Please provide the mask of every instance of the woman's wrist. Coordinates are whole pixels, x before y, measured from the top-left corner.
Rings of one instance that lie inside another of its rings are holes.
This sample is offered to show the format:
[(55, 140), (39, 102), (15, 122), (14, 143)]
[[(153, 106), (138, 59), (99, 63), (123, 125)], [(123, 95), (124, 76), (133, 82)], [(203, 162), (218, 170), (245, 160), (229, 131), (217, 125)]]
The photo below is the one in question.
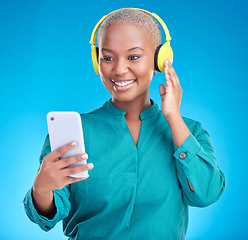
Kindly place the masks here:
[(167, 115), (166, 119), (170, 128), (172, 134), (173, 140), (175, 145), (179, 148), (188, 137), (190, 134), (190, 132), (188, 128), (185, 123), (180, 114), (172, 114), (168, 116)]
[(32, 196), (35, 198), (50, 199), (53, 197), (53, 191), (40, 191), (39, 188), (33, 186), (32, 191)]
[(165, 116), (166, 119), (168, 123), (172, 123), (176, 120), (182, 119), (180, 112), (178, 113), (173, 113), (169, 115)]
[(56, 213), (56, 209), (54, 200), (53, 191), (47, 192), (44, 193), (44, 192), (35, 191), (33, 187), (31, 194), (32, 194), (32, 197), (34, 206), (38, 213), (39, 214), (48, 218), (49, 219), (53, 218), (53, 217)]

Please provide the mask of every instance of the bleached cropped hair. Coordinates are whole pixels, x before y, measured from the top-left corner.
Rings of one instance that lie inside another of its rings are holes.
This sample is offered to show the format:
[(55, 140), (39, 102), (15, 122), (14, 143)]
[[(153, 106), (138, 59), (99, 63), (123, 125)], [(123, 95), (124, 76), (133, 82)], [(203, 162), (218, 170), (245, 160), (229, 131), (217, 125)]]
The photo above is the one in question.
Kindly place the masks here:
[(129, 8), (123, 8), (114, 12), (107, 17), (102, 23), (99, 30), (99, 36), (101, 32), (101, 31), (105, 29), (112, 24), (120, 22), (132, 23), (141, 26), (145, 27), (147, 31), (151, 34), (155, 42), (157, 48), (161, 43), (161, 33), (160, 28), (156, 20), (149, 14), (140, 10)]

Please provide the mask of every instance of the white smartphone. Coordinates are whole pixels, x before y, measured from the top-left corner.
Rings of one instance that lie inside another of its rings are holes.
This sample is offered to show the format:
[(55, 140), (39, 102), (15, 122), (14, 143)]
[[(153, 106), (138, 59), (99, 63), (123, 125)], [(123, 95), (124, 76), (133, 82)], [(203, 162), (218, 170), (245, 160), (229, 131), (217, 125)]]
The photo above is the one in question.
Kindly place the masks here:
[[(67, 152), (60, 157), (60, 159), (80, 154), (85, 153), (85, 149), (84, 142), (82, 124), (80, 114), (76, 112), (58, 112), (49, 112), (47, 115), (47, 122), (51, 148), (52, 151), (70, 142), (75, 141), (77, 142), (77, 146)], [(83, 171), (83, 172), (71, 175), (69, 177), (86, 177), (89, 171)], [(69, 167), (81, 165), (87, 163), (86, 160), (81, 160), (83, 161), (70, 165)]]

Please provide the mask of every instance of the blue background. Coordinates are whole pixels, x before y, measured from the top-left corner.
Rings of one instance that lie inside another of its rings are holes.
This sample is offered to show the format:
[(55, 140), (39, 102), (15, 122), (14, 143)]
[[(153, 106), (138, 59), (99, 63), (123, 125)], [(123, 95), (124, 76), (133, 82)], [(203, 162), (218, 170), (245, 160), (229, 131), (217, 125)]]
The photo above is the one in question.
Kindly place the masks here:
[[(93, 28), (100, 18), (111, 11), (123, 7), (139, 7), (156, 13), (166, 22), (172, 37), (171, 45), (174, 51), (174, 67), (178, 75), (183, 91), (181, 110), (182, 115), (200, 121), (210, 134), (215, 150), (218, 165), (227, 174), (227, 188), (220, 200), (207, 208), (190, 208), (190, 220), (186, 239), (248, 239), (247, 176), (248, 161), (247, 146), (248, 123), (247, 110), (247, 72), (248, 12), (247, 2), (243, 0), (216, 0), (200, 1), (196, 0), (180, 1), (146, 1), (142, 0), (107, 1), (50, 1), (46, 0), (22, 1), (1, 0), (0, 5), (0, 113), (0, 137), (1, 158), (0, 181), (1, 185), (0, 212), (0, 239), (66, 239), (62, 232), (62, 224), (58, 223), (52, 231), (45, 233), (29, 220), (23, 210), (22, 198), (32, 185), (38, 166), (38, 158), (47, 132), (46, 117), (47, 111), (58, 110), (87, 112), (101, 106), (110, 96), (101, 83), (100, 79), (94, 72), (91, 60), (89, 40)], [(151, 98), (160, 104), (158, 85), (165, 82), (164, 75), (160, 73), (155, 76), (150, 89)]]

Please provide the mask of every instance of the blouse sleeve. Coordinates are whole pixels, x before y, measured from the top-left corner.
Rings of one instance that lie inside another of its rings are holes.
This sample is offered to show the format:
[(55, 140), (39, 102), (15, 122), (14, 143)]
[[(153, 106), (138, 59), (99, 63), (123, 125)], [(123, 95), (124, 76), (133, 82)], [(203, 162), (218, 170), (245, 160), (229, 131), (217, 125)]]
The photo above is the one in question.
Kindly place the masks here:
[[(226, 180), (225, 175), (219, 168), (216, 163), (216, 160), (214, 154), (214, 149), (208, 132), (204, 129), (202, 127), (200, 122), (196, 122), (195, 131), (194, 135), (191, 133), (182, 145), (178, 148), (174, 145), (175, 153), (174, 151), (174, 156), (176, 159), (177, 173), (183, 192), (183, 197), (185, 203), (192, 206), (203, 207), (207, 206), (213, 203), (218, 200), (224, 191), (225, 185)], [(188, 180), (193, 188), (190, 189)]]
[[(56, 212), (55, 216), (51, 219), (49, 219), (41, 215), (40, 216), (34, 206), (32, 196), (32, 188), (28, 191), (23, 200), (25, 212), (31, 221), (39, 225), (42, 230), (47, 231), (48, 231), (53, 228), (56, 224), (57, 223), (63, 219), (68, 216), (71, 207), (69, 199), (70, 195), (70, 185), (68, 185), (64, 187), (64, 188), (53, 191), (55, 205), (56, 207)], [(41, 164), (43, 159), (47, 154), (51, 152), (50, 143), (48, 135), (47, 136), (45, 142), (42, 149), (41, 154), (39, 159)]]

